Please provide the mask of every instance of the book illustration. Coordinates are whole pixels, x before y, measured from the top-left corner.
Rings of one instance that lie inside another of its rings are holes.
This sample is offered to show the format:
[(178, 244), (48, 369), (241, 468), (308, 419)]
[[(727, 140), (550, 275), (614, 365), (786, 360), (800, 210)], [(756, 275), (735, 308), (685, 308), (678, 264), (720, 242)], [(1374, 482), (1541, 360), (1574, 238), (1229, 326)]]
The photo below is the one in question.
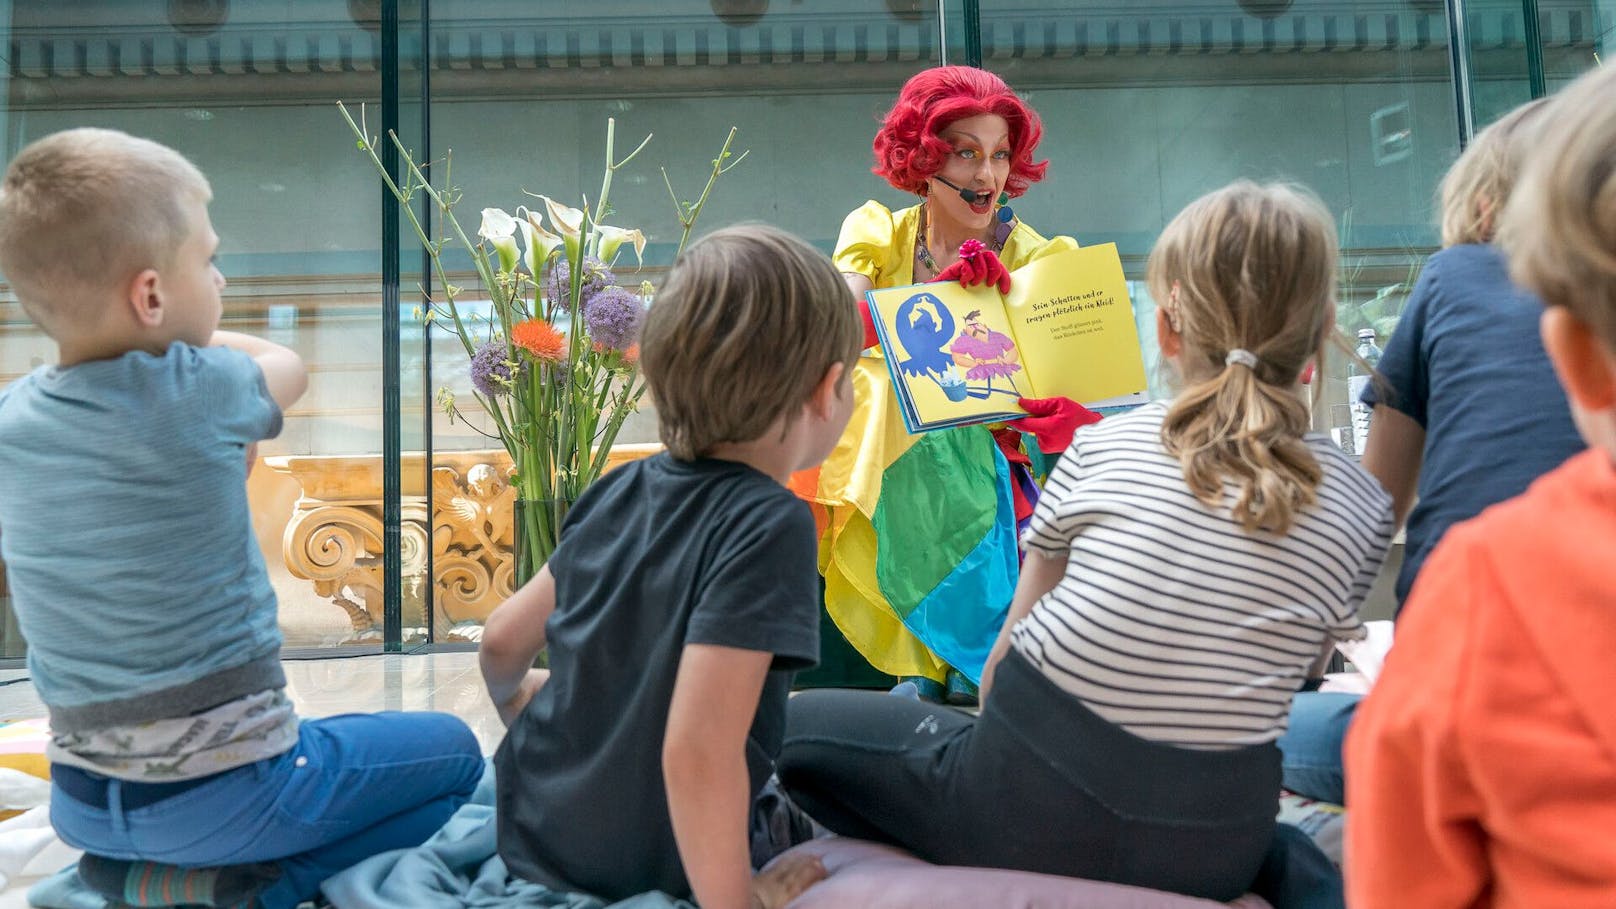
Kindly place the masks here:
[(1002, 297), (993, 287), (965, 287), (949, 282), (874, 289), (866, 295), (906, 428), (913, 432), (1023, 417), (1017, 398), (1065, 396), (1096, 409), (1128, 408), (1147, 401), (1145, 372), (1126, 281), (1114, 243), (1046, 255), (1013, 271), (1012, 289)]
[(920, 292), (909, 297), (898, 307), (894, 320), (898, 343), (907, 357), (898, 364), (904, 374), (914, 376), (932, 376), (946, 374), (954, 365), (953, 358), (943, 350), (955, 328), (953, 313), (932, 292)]
[[(955, 337), (956, 318), (951, 309), (933, 293), (925, 291), (909, 296), (898, 308), (893, 319), (898, 345), (905, 357), (896, 364), (904, 375), (928, 379), (935, 383), (949, 401), (960, 402), (970, 398), (984, 399), (995, 393), (1020, 398), (1013, 376), (1022, 369), (1014, 342), (1009, 336), (984, 324), (981, 309), (973, 309), (963, 317), (963, 327)], [(994, 379), (1002, 379), (996, 389)]]
[[(1022, 397), (1012, 377), (1022, 369), (1015, 343), (1009, 336), (991, 329), (982, 322), (980, 310), (973, 310), (964, 317), (964, 328), (950, 348), (957, 366), (966, 368), (965, 381), (985, 381), (980, 391), (967, 386), (968, 396), (984, 398), (994, 393), (1007, 394), (1016, 398)], [(1009, 389), (995, 389), (992, 382), (996, 378), (1005, 379)]]

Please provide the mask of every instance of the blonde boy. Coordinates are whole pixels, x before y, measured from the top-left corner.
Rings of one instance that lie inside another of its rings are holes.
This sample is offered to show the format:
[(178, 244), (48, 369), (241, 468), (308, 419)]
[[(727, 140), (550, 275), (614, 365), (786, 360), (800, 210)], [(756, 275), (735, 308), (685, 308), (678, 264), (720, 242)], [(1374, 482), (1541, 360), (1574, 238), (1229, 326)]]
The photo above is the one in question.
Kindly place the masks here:
[(1567, 87), (1545, 112), (1531, 159), (1504, 213), (1500, 237), (1511, 258), (1511, 275), (1545, 300), (1540, 333), (1589, 449), (1533, 484), (1526, 493), (1450, 530), (1420, 574), (1401, 620), (1398, 641), (1375, 688), (1360, 710), (1348, 739), (1348, 898), (1353, 907), (1609, 907), (1616, 901), (1616, 754), (1616, 609), (1616, 371), (1616, 68), (1606, 66)]
[(343, 717), (300, 723), (284, 691), (275, 598), (252, 530), (244, 486), (252, 445), (280, 432), (282, 409), (302, 395), (307, 377), (296, 353), (266, 341), (218, 330), (224, 281), (213, 261), (218, 242), (207, 213), (211, 187), (194, 165), (164, 146), (108, 129), (74, 129), (33, 142), (13, 159), (0, 186), (0, 266), (29, 316), (57, 343), (59, 358), (0, 390), (0, 541), (34, 686), (51, 714), (52, 821), (63, 840), (88, 852), (79, 872), (90, 885), (125, 903), (159, 899), (165, 885), (207, 904), (239, 902), (279, 909), (316, 896), (321, 879), (368, 854), (421, 843), (469, 795), (481, 772), (479, 749), (464, 722), (432, 714)]
[[(480, 655), (489, 692), (510, 729), (496, 756), (500, 855), (514, 874), (555, 887), (619, 900), (650, 889), (695, 898), (704, 909), (777, 907), (824, 873), (816, 861), (780, 866), (751, 882), (747, 817), (780, 749), (791, 671), (817, 661), (819, 600), (814, 522), (807, 508), (784, 485), (794, 471), (819, 464), (834, 447), (852, 412), (849, 369), (859, 354), (861, 330), (847, 287), (831, 262), (800, 240), (770, 227), (732, 227), (705, 237), (680, 256), (650, 311), (642, 340), (642, 361), (668, 452), (616, 470), (589, 488), (569, 513), (558, 548), (544, 570), (489, 617)], [(548, 645), (550, 674), (527, 668)]]

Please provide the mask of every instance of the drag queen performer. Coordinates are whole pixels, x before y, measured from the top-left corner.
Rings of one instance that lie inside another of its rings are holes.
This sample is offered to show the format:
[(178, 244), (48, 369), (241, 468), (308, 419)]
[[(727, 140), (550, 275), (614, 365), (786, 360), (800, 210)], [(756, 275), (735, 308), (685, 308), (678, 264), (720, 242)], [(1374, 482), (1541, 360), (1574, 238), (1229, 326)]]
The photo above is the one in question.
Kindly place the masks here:
[[(823, 507), (821, 561), (826, 581), (826, 609), (846, 638), (874, 667), (914, 682), (928, 700), (974, 701), (976, 681), (1006, 614), (1018, 573), (1016, 533), (1037, 494), (1018, 431), (970, 426), (912, 435), (906, 434), (884, 362), (866, 312), (866, 350), (853, 374), (856, 411), (846, 433), (822, 469), (797, 477), (797, 491)], [(1009, 270), (1078, 245), (1070, 237), (1045, 238), (1015, 217), (1007, 203), (1043, 177), (1048, 162), (1033, 161), (1042, 130), (1039, 118), (996, 75), (971, 67), (949, 66), (925, 70), (908, 80), (874, 138), (875, 172), (897, 189), (920, 196), (920, 204), (894, 212), (872, 200), (846, 216), (833, 258), (862, 304), (864, 290), (943, 280), (1010, 288)], [(1078, 425), (1099, 418), (1066, 398), (1021, 401), (1032, 416), (1013, 425), (1037, 437), (1039, 449), (1058, 456)]]

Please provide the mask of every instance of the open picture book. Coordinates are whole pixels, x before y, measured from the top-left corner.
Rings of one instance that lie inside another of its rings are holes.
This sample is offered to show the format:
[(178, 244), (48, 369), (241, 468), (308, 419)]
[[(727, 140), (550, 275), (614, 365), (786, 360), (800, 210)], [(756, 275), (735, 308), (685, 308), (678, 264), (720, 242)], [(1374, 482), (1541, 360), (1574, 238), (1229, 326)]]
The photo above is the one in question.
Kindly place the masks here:
[(951, 281), (871, 290), (866, 295), (908, 432), (915, 433), (962, 425), (1015, 419), (1025, 415), (1016, 399), (1064, 396), (1097, 410), (1135, 406), (1148, 402), (1145, 368), (1126, 282), (1115, 244), (1104, 244), (1048, 255), (1011, 272), (1012, 289), (1003, 297), (991, 286), (965, 287)]

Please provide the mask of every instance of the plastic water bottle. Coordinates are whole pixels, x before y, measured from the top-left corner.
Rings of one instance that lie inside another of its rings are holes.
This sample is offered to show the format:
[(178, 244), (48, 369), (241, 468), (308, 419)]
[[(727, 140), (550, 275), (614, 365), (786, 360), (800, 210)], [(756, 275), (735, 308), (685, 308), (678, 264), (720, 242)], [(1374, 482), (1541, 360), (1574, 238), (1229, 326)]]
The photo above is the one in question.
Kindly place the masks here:
[[(1356, 360), (1349, 363), (1348, 394), (1351, 417), (1351, 431), (1353, 452), (1361, 456), (1365, 448), (1369, 429), (1372, 407), (1359, 400), (1370, 381), (1371, 372), (1366, 370)], [(1358, 343), (1354, 353), (1371, 368), (1377, 367), (1382, 351), (1376, 344), (1376, 332), (1371, 327), (1358, 331)]]

